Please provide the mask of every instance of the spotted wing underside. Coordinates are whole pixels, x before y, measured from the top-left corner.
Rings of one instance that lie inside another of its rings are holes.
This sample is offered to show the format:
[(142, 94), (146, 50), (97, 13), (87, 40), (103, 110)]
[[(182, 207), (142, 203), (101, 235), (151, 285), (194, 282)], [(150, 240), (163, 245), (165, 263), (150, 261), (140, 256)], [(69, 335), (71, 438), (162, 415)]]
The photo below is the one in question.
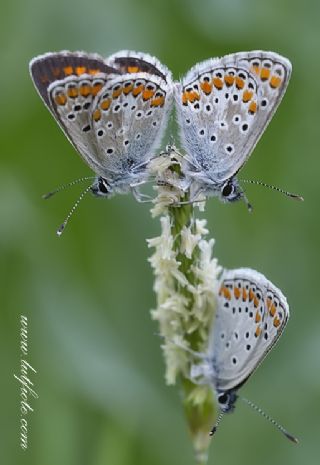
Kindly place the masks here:
[(286, 90), (291, 72), (291, 65), (288, 60), (272, 52), (255, 51), (237, 53), (217, 59), (211, 59), (197, 65), (189, 71), (181, 83), (177, 84), (175, 88), (175, 93), (182, 144), (195, 171), (205, 171), (208, 177), (214, 182), (219, 183), (235, 175), (248, 158), (272, 117), (278, 106)]
[(253, 270), (247, 269), (224, 271), (220, 286), (217, 311), (209, 351), (215, 375), (215, 386), (217, 390), (227, 390), (239, 387), (252, 373), (261, 362), (277, 341), (283, 330), (289, 317), (289, 308), (285, 297), (274, 285), (261, 274)]
[(94, 133), (101, 149), (100, 152), (101, 164), (105, 159), (114, 171), (135, 171), (140, 169), (145, 169), (145, 165), (150, 159), (159, 145), (164, 131), (171, 104), (171, 90), (164, 80), (159, 77), (149, 75), (145, 73), (135, 73), (124, 75), (107, 83), (104, 88), (94, 102), (92, 116)]
[(46, 105), (52, 113), (67, 137), (91, 168), (100, 175), (106, 174), (97, 160), (99, 149), (90, 129), (92, 125), (91, 120), (92, 106), (95, 98), (109, 79), (121, 72), (107, 65), (101, 57), (95, 54), (88, 54), (80, 52), (60, 52), (58, 53), (49, 53), (35, 58), (30, 64), (30, 72), (35, 86)]
[(140, 53), (124, 51), (114, 55), (105, 60), (98, 56), (77, 52), (73, 53), (69, 52), (51, 53), (35, 58), (30, 64), (31, 76), (40, 95), (71, 142), (89, 165), (98, 175), (105, 177), (121, 177), (129, 171), (141, 168), (152, 155), (158, 146), (163, 134), (171, 105), (172, 95), (171, 74), (156, 58)]

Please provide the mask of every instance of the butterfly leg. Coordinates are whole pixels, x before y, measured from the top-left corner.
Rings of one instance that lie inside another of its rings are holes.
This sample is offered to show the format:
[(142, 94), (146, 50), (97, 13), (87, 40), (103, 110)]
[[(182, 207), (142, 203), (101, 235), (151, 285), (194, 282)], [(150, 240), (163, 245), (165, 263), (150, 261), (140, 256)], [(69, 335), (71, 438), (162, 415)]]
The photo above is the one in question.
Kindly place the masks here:
[(154, 200), (149, 196), (141, 193), (138, 188), (140, 184), (144, 184), (142, 182), (135, 185), (131, 185), (131, 191), (135, 199), (136, 200), (140, 203), (150, 203)]

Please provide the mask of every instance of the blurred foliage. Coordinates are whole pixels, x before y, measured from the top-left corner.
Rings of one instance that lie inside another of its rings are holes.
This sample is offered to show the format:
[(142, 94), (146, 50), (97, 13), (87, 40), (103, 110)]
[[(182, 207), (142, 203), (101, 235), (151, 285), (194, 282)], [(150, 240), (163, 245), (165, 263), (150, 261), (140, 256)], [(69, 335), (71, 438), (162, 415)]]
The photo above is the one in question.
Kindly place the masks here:
[[(252, 0), (116, 0), (67, 1), (3, 0), (1, 11), (0, 45), (2, 62), (0, 203), (1, 293), (0, 349), (1, 357), (1, 457), (4, 464), (69, 465), (193, 464), (193, 458), (177, 390), (164, 386), (162, 362), (156, 325), (150, 320), (149, 309), (155, 304), (145, 238), (158, 234), (159, 224), (151, 220), (147, 205), (139, 205), (128, 195), (107, 201), (86, 198), (60, 240), (54, 233), (78, 195), (76, 186), (45, 203), (40, 195), (60, 184), (89, 174), (89, 170), (76, 154), (36, 94), (28, 74), (28, 61), (37, 54), (64, 49), (94, 51), (107, 55), (124, 48), (146, 51), (157, 56), (179, 77), (195, 63), (206, 58), (242, 50), (258, 49), (275, 50), (293, 61), (293, 76), (286, 95), (271, 124), (242, 173), (245, 178), (263, 180), (303, 194), (306, 202), (298, 203), (259, 186), (247, 186), (247, 193), (256, 210), (250, 216), (244, 204), (223, 205), (213, 198), (208, 204), (206, 214), (216, 243), (215, 251), (222, 265), (229, 267), (250, 266), (264, 273), (282, 289), (290, 302), (291, 318), (281, 342), (245, 387), (242, 392), (264, 408), (301, 439), (300, 446), (293, 446), (265, 421), (239, 402), (235, 413), (225, 418), (212, 445), (210, 463), (291, 463), (315, 463), (318, 447), (320, 387), (319, 355), (320, 347), (317, 285), (319, 280), (319, 177), (320, 159), (318, 151), (319, 93), (315, 80), (320, 71), (318, 56), (320, 3), (315, 0), (271, 0), (267, 2)], [(31, 402), (34, 412), (29, 415), (29, 449), (24, 453), (19, 447), (19, 385), (12, 375), (19, 372), (19, 314), (26, 314), (29, 319), (29, 358), (37, 373), (32, 378), (40, 398)]]

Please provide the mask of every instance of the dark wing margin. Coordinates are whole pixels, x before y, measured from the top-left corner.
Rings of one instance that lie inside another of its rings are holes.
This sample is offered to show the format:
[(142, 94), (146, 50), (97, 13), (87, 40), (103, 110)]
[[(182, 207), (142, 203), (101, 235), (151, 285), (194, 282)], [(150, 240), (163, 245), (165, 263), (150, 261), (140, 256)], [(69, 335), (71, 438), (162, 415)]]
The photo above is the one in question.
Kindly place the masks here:
[(47, 106), (50, 107), (50, 103), (47, 91), (50, 84), (55, 81), (64, 79), (69, 76), (80, 76), (84, 74), (92, 76), (100, 73), (111, 74), (121, 74), (120, 71), (106, 64), (103, 58), (95, 54), (88, 54), (81, 52), (69, 52), (47, 53), (34, 58), (30, 63), (30, 74), (37, 90)]

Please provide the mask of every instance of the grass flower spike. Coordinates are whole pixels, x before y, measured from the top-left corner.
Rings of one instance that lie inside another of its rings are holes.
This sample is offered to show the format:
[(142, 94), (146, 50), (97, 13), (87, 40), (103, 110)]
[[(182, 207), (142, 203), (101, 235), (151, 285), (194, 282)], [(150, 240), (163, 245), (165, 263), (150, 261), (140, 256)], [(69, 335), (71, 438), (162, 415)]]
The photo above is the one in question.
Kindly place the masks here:
[(194, 212), (198, 209), (190, 204), (172, 205), (188, 199), (188, 192), (181, 188), (179, 163), (178, 165), (173, 148), (170, 157), (166, 157), (166, 163), (161, 157), (153, 162), (152, 169), (158, 173), (159, 180), (158, 193), (152, 212), (153, 216), (160, 216), (161, 236), (148, 240), (148, 245), (155, 250), (149, 260), (153, 269), (155, 278), (154, 287), (157, 298), (157, 307), (152, 312), (152, 318), (158, 321), (166, 367), (166, 381), (169, 386), (178, 382), (182, 390), (184, 408), (198, 464), (206, 464), (207, 452), (210, 441), (209, 432), (216, 419), (217, 409), (211, 386), (194, 384), (190, 379), (191, 368), (200, 362), (191, 352), (203, 352), (207, 349), (209, 333), (215, 311), (218, 279), (221, 269), (213, 255), (214, 239), (207, 239), (206, 220), (196, 218)]

